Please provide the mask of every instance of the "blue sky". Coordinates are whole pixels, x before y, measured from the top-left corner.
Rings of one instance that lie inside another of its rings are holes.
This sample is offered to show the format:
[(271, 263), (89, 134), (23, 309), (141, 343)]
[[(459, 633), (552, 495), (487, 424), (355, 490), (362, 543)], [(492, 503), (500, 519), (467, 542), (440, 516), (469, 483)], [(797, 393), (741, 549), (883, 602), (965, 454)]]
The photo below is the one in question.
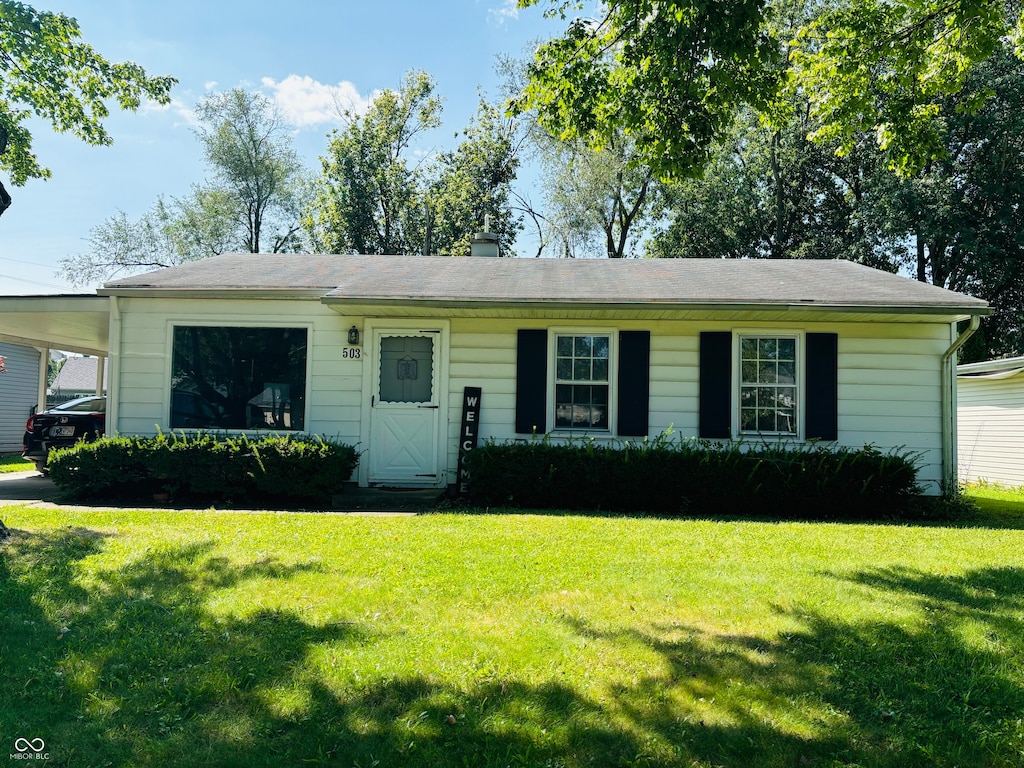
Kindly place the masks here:
[(70, 136), (56, 135), (42, 122), (34, 130), (36, 155), (54, 174), (48, 181), (31, 180), (24, 188), (6, 184), (15, 201), (0, 219), (0, 295), (91, 291), (94, 286), (73, 287), (55, 275), (61, 258), (88, 251), (89, 230), (120, 210), (135, 219), (151, 207), (159, 195), (181, 196), (204, 176), (201, 148), (192, 131), (191, 109), (205, 93), (241, 86), (257, 89), (275, 100), (293, 125), (296, 148), (310, 168), (318, 168), (328, 132), (338, 124), (329, 107), (335, 97), (363, 108), (376, 90), (398, 87), (405, 72), (420, 68), (433, 76), (444, 102), (443, 129), (426, 138), (419, 151), (443, 150), (475, 112), (480, 88), (491, 98), (497, 97), (499, 79), (494, 67), (498, 53), (524, 57), (537, 39), (558, 35), (562, 24), (544, 19), (541, 7), (516, 12), (513, 0), (357, 0), (269, 2), (265, 0), (181, 0), (171, 3), (148, 0), (34, 0), (35, 8), (64, 13), (78, 19), (84, 39), (111, 61), (135, 60), (153, 75), (172, 75), (178, 79), (169, 108), (145, 107), (137, 113), (112, 113), (106, 124), (114, 139), (113, 147), (93, 148)]

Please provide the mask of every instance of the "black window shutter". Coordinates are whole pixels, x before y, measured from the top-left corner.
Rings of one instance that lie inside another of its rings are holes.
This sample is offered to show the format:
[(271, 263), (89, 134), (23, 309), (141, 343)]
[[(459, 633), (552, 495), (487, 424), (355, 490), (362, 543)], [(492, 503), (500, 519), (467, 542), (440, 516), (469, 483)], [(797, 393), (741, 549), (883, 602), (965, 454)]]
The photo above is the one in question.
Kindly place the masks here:
[(805, 438), (833, 441), (838, 439), (838, 335), (833, 333), (807, 333), (805, 337), (806, 381), (806, 409)]
[(732, 332), (700, 332), (699, 349), (699, 437), (704, 438), (731, 438), (732, 380)]
[(649, 397), (650, 331), (621, 331), (619, 335), (618, 394), (618, 434), (622, 436), (647, 436), (649, 429)]
[(546, 420), (547, 408), (546, 402), (547, 384), (547, 329), (519, 329), (517, 341), (516, 397), (515, 429), (516, 433), (528, 433), (545, 434), (547, 430)]

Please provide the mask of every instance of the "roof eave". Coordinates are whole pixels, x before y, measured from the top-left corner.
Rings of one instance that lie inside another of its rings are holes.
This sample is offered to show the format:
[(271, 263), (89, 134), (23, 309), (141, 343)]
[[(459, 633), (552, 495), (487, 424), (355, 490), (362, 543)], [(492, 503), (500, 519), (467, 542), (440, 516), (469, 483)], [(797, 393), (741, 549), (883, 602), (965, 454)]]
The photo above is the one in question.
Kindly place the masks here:
[(817, 311), (834, 313), (873, 314), (941, 315), (949, 317), (950, 321), (962, 321), (974, 316), (988, 316), (993, 310), (986, 305), (899, 305), (877, 304), (863, 305), (808, 302), (693, 302), (642, 300), (627, 302), (605, 302), (562, 300), (543, 301), (531, 300), (494, 300), (484, 299), (360, 296), (328, 296), (321, 297), (321, 302), (328, 306), (342, 306), (350, 304), (367, 305), (425, 307), (448, 307), (462, 309), (480, 309), (484, 308), (533, 310), (542, 309), (575, 310), (629, 310), (648, 309), (653, 310), (702, 311), (726, 310), (735, 311)]
[(290, 299), (313, 300), (320, 299), (333, 288), (267, 288), (225, 287), (210, 288), (192, 287), (183, 288), (177, 287), (137, 286), (139, 287), (106, 287), (96, 290), (99, 295), (111, 297), (142, 298), (207, 299), (265, 299), (286, 300)]
[(97, 295), (137, 298), (318, 300), (325, 305), (339, 308), (346, 305), (375, 305), (391, 307), (408, 307), (468, 309), (535, 310), (551, 309), (562, 310), (615, 311), (648, 309), (654, 311), (704, 311), (725, 310), (736, 311), (821, 312), (826, 313), (915, 315), (944, 316), (952, 322), (991, 314), (992, 309), (985, 304), (956, 305), (930, 304), (847, 304), (816, 302), (753, 302), (709, 301), (693, 302), (666, 300), (602, 301), (560, 299), (552, 300), (504, 299), (468, 299), (463, 297), (361, 296), (330, 296), (334, 288), (313, 287), (297, 288), (193, 287), (119, 286), (97, 289)]

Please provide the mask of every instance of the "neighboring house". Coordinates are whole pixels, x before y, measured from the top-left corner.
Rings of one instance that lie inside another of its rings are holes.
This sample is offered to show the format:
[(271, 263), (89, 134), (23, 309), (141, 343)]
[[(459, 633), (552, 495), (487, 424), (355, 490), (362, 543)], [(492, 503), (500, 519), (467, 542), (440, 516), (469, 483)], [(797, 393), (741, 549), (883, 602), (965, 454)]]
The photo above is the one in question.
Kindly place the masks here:
[(957, 366), (958, 400), (958, 453), (959, 479), (964, 482), (984, 481), (1009, 486), (1024, 486), (1024, 356)]
[[(0, 355), (5, 358), (6, 373), (0, 374), (0, 452), (16, 452), (21, 450), (26, 423), (38, 401), (40, 390), (39, 380), (41, 352), (33, 347), (0, 342)], [(31, 465), (26, 463), (26, 468), (31, 469)]]
[[(65, 360), (54, 380), (48, 390), (48, 395), (53, 396), (47, 400), (52, 400), (51, 405), (79, 397), (97, 394), (97, 387), (98, 367), (103, 359), (91, 356), (87, 357), (69, 356)], [(106, 391), (106, 366), (104, 366), (101, 392)]]
[[(97, 293), (109, 300), (109, 430), (129, 435), (198, 427), (222, 430), (300, 430), (357, 444), (363, 452), (355, 479), (361, 484), (441, 488), (455, 483), (459, 446), (466, 429), (481, 439), (528, 440), (537, 435), (637, 441), (671, 430), (681, 440), (693, 438), (825, 443), (912, 451), (920, 455), (920, 479), (931, 494), (955, 477), (955, 351), (970, 333), (957, 334), (957, 323), (969, 319), (973, 329), (989, 309), (981, 300), (844, 261), (780, 260), (592, 260), (228, 254), (109, 283)], [(464, 409), (464, 393), (480, 388), (479, 412)], [(81, 309), (96, 314), (103, 309), (82, 297)]]

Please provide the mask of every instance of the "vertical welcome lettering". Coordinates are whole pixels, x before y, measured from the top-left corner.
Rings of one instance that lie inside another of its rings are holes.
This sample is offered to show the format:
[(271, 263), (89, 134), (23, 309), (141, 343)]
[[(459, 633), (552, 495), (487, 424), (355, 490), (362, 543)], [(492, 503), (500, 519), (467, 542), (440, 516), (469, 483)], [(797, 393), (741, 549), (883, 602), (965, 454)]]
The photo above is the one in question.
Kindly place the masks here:
[(481, 396), (482, 391), (480, 387), (464, 387), (464, 393), (461, 426), (459, 436), (459, 456), (458, 467), (459, 489), (460, 493), (464, 493), (466, 489), (465, 456), (476, 447), (478, 443)]

